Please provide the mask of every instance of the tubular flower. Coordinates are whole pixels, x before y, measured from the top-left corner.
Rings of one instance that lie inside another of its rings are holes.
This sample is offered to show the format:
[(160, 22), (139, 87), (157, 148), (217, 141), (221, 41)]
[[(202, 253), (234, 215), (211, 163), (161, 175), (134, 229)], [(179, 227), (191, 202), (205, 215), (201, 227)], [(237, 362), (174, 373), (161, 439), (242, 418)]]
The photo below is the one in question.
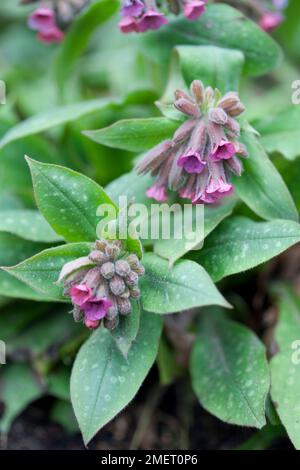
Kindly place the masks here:
[(236, 92), (228, 92), (222, 97), (219, 91), (209, 87), (205, 89), (201, 81), (196, 80), (191, 83), (191, 95), (179, 90), (175, 92), (174, 107), (187, 117), (186, 121), (177, 129), (171, 140), (164, 141), (146, 153), (136, 166), (137, 174), (151, 173), (156, 179), (153, 185), (147, 191), (147, 196), (163, 203), (167, 198), (167, 190), (177, 191), (180, 197), (189, 199), (194, 203), (214, 203), (233, 192), (233, 186), (230, 181), (230, 172), (241, 176), (242, 164), (238, 156), (247, 157), (246, 147), (238, 141), (241, 128), (235, 118), (245, 110)]
[(113, 329), (118, 325), (120, 315), (129, 315), (132, 309), (131, 300), (139, 298), (140, 292), (138, 285), (139, 277), (144, 274), (144, 268), (135, 254), (129, 254), (124, 251), (122, 241), (116, 241), (97, 240), (89, 256), (72, 261), (64, 266), (59, 277), (59, 282), (63, 281), (64, 287), (64, 294), (70, 298), (73, 306), (72, 312), (75, 321), (81, 321), (90, 329), (98, 328), (103, 320), (104, 328)]
[(38, 32), (37, 36), (40, 41), (48, 44), (61, 42), (64, 38), (64, 32), (69, 26), (75, 17), (91, 0), (48, 0), (44, 1), (34, 0), (21, 0), (21, 4), (25, 4), (34, 3), (38, 4), (36, 9), (31, 14), (28, 19), (28, 26), (32, 29)]
[(175, 14), (182, 12), (187, 19), (194, 20), (200, 17), (204, 13), (207, 0), (185, 0), (167, 1), (167, 0), (158, 2), (155, 0), (122, 0), (122, 4), (120, 12), (122, 18), (119, 24), (119, 28), (123, 33), (136, 32), (144, 32), (148, 30), (157, 30), (168, 22), (165, 16), (165, 12), (168, 12), (168, 9)]

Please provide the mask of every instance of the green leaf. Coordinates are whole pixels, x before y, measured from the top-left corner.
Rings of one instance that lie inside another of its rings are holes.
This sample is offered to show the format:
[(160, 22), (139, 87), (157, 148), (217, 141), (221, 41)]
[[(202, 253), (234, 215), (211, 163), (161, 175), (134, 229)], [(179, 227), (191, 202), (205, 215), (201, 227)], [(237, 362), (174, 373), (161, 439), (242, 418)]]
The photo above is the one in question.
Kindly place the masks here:
[(17, 235), (22, 238), (29, 240), (48, 243), (60, 241), (63, 240), (52, 229), (38, 211), (23, 209), (11, 209), (9, 210), (0, 210), (0, 232), (6, 232)]
[(243, 160), (244, 172), (240, 177), (233, 176), (232, 178), (238, 195), (254, 212), (263, 218), (268, 220), (275, 219), (285, 219), (298, 220), (298, 214), (292, 198), (281, 176), (269, 159), (261, 145), (254, 134), (246, 132), (242, 135), (242, 140), (246, 146), (249, 154), (249, 158)]
[[(191, 212), (192, 220), (192, 230), (185, 233), (183, 238), (179, 239), (174, 238), (157, 240), (154, 245), (154, 249), (155, 253), (168, 260), (171, 265), (189, 251), (195, 249), (199, 244), (203, 243), (205, 237), (209, 235), (222, 220), (231, 214), (236, 201), (229, 199), (224, 203), (216, 207), (204, 206), (203, 219), (203, 234), (201, 230), (197, 230), (196, 221), (195, 206), (190, 205), (183, 210), (185, 215), (187, 218), (187, 212)], [(181, 225), (182, 213), (177, 215), (172, 213), (173, 219), (172, 225), (176, 226), (179, 222)], [(188, 238), (194, 234), (196, 235), (194, 240), (192, 241)]]
[(205, 240), (204, 247), (197, 252), (190, 252), (189, 257), (195, 261), (199, 262), (210, 274), (215, 282), (229, 275), (245, 271), (265, 262), (281, 253), (291, 246), (300, 241), (300, 225), (295, 222), (287, 220), (275, 220), (268, 222), (255, 222), (244, 217), (234, 217), (224, 220), (210, 236)]
[(47, 378), (48, 393), (59, 399), (64, 400), (70, 400), (70, 372), (69, 368), (65, 367), (61, 367), (58, 369), (56, 369), (49, 374)]
[(192, 385), (197, 396), (203, 407), (223, 421), (233, 424), (261, 428), (265, 425), (265, 403), (270, 381), (264, 346), (254, 334), (245, 327), (229, 320), (218, 311), (215, 312), (211, 309), (206, 312), (201, 312), (200, 318), (199, 331), (192, 353), (191, 362)]
[(300, 357), (299, 351), (300, 345), (300, 298), (287, 288), (278, 288), (276, 292), (280, 294), (279, 305), (279, 319), (275, 331), (275, 340), (278, 346), (278, 353), (271, 359), (271, 396), (278, 414), (282, 423), (285, 427), (290, 438), (296, 448), (300, 450), (300, 401), (299, 397), (300, 377), (300, 367), (299, 369)]
[(12, 365), (6, 365), (1, 367), (0, 385), (1, 387), (1, 399), (5, 404), (5, 409), (0, 421), (0, 430), (3, 434), (8, 432), (13, 421), (31, 402), (39, 398), (44, 393), (40, 385), (27, 365), (23, 364), (14, 364)]
[(210, 305), (220, 305), (226, 307), (231, 307), (228, 303), (218, 291), (211, 279), (204, 269), (198, 264), (188, 260), (181, 260), (176, 263), (174, 267), (170, 268), (167, 261), (151, 253), (147, 253), (144, 257), (143, 262), (146, 271), (144, 276), (140, 279), (140, 285), (142, 293), (142, 301), (144, 309), (151, 312), (162, 314), (177, 312), (195, 307)]
[(295, 105), (277, 114), (268, 116), (260, 121), (255, 123), (255, 127), (261, 135), (260, 141), (263, 146), (269, 153), (278, 152), (289, 160), (293, 160), (300, 155), (299, 143), (300, 137), (299, 123), (300, 117), (300, 107)]
[(278, 65), (281, 59), (281, 53), (279, 48), (269, 35), (263, 32), (255, 23), (248, 19), (239, 11), (225, 4), (220, 4), (216, 5), (208, 5), (206, 12), (199, 20), (191, 22), (185, 19), (180, 18), (172, 20), (165, 26), (161, 30), (144, 34), (140, 39), (144, 51), (154, 60), (163, 64), (168, 62), (170, 52), (174, 46), (181, 45), (210, 45), (229, 49), (240, 50), (245, 56), (245, 64), (244, 73), (251, 75), (259, 75), (264, 74)]
[(100, 99), (92, 100), (67, 105), (59, 107), (55, 107), (48, 111), (31, 117), (17, 124), (6, 133), (4, 135), (0, 141), (0, 149), (7, 145), (9, 143), (27, 136), (45, 131), (59, 125), (65, 124), (100, 110), (113, 104), (112, 99), (110, 98), (104, 98)]
[(130, 119), (118, 121), (110, 126), (102, 129), (89, 131), (85, 131), (82, 133), (96, 142), (111, 147), (136, 152), (142, 152), (150, 149), (164, 140), (171, 138), (178, 127), (178, 122), (161, 117), (157, 118)]
[(95, 30), (98, 27), (113, 15), (116, 11), (119, 5), (117, 1), (105, 0), (96, 0), (80, 14), (74, 21), (63, 42), (58, 54), (55, 66), (55, 73), (58, 86), (61, 92), (66, 85), (74, 64), (86, 48), (88, 44), (91, 35)]
[(121, 352), (125, 359), (127, 359), (129, 351), (138, 333), (140, 325), (140, 318), (142, 313), (140, 303), (139, 301), (131, 300), (132, 307), (132, 311), (130, 315), (126, 316), (120, 316), (119, 323), (118, 327), (114, 329), (111, 333), (115, 341), (118, 348)]
[(128, 354), (128, 360), (124, 359), (109, 331), (103, 328), (97, 329), (80, 350), (74, 364), (71, 379), (71, 398), (75, 413), (86, 444), (92, 439), (97, 432), (117, 414), (132, 400), (149, 371), (156, 357), (162, 326), (162, 318), (158, 316), (144, 313), (141, 318), (140, 328), (135, 341)]
[(110, 183), (105, 189), (106, 192), (112, 200), (116, 202), (120, 196), (126, 196), (129, 202), (141, 203), (147, 206), (151, 205), (151, 200), (147, 197), (146, 193), (146, 189), (152, 185), (153, 179), (149, 174), (143, 175), (138, 175), (134, 172), (130, 172), (121, 176), (115, 180)]
[(38, 207), (46, 219), (56, 232), (70, 242), (94, 241), (97, 237), (96, 232), (97, 225), (100, 221), (100, 217), (96, 215), (98, 207), (102, 204), (108, 204), (115, 208), (113, 203), (102, 188), (89, 178), (72, 170), (56, 165), (41, 163), (27, 158), (28, 163), (31, 171), (36, 200)]
[(65, 264), (77, 258), (88, 255), (91, 249), (91, 245), (86, 243), (76, 243), (72, 244), (68, 244), (45, 250), (15, 266), (2, 268), (3, 269), (10, 274), (23, 282), (36, 291), (57, 300), (66, 300), (63, 295), (62, 288), (55, 284), (58, 279), (60, 271)]

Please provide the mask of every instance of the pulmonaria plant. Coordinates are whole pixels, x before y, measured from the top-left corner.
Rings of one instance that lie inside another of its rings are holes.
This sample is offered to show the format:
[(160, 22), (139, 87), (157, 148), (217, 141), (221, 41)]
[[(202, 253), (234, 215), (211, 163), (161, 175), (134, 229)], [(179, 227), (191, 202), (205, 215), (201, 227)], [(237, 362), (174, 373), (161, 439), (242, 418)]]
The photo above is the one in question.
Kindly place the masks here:
[(123, 33), (138, 32), (144, 32), (148, 30), (156, 30), (167, 23), (168, 21), (164, 13), (169, 10), (173, 13), (178, 14), (182, 12), (187, 19), (194, 20), (200, 17), (204, 13), (207, 0), (173, 0), (165, 2), (153, 0), (122, 0), (121, 14), (122, 18), (119, 24), (119, 28)]
[(32, 30), (37, 31), (39, 40), (44, 43), (48, 44), (55, 43), (60, 43), (64, 38), (65, 33), (64, 32), (69, 26), (75, 17), (91, 0), (44, 0), (40, 1), (34, 0), (22, 0), (21, 4), (38, 3), (38, 7), (31, 13), (28, 19), (28, 25)]
[(137, 299), (141, 296), (138, 285), (139, 277), (144, 274), (144, 268), (135, 254), (128, 254), (124, 249), (121, 241), (116, 241), (97, 240), (94, 248), (89, 255), (67, 263), (62, 270), (58, 282), (64, 281), (64, 294), (71, 299), (73, 306), (73, 316), (75, 321), (83, 321), (86, 326), (91, 329), (97, 329), (103, 319), (103, 326), (110, 330), (114, 329), (118, 324), (120, 315), (130, 315), (132, 308), (131, 299)]
[(247, 158), (247, 151), (244, 145), (238, 141), (240, 133), (240, 126), (235, 118), (245, 110), (236, 92), (228, 92), (222, 97), (218, 90), (214, 90), (210, 87), (204, 88), (203, 83), (196, 79), (191, 85), (191, 96), (180, 90), (176, 90), (174, 106), (188, 118), (177, 130), (171, 140), (164, 141), (149, 151), (136, 166), (136, 170), (139, 174), (150, 173), (156, 177), (156, 181), (147, 191), (148, 198), (153, 198), (160, 202), (167, 201), (167, 189), (177, 191), (180, 197), (190, 199), (194, 204), (201, 203), (214, 203), (233, 192), (233, 186), (230, 180), (230, 172), (240, 176), (242, 171), (242, 165), (238, 156)]

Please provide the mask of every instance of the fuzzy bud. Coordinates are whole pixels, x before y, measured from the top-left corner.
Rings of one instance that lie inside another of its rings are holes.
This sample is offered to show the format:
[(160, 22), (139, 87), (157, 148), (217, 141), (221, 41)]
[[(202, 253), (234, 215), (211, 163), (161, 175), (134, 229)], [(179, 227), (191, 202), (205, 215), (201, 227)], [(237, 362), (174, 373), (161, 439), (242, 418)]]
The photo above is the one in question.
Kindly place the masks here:
[(194, 80), (191, 85), (191, 91), (197, 103), (200, 105), (203, 103), (205, 94), (205, 91), (203, 83), (199, 80)]
[(192, 100), (190, 96), (182, 90), (178, 89), (174, 92), (175, 100), (177, 100), (184, 99), (192, 103)]
[(90, 269), (84, 278), (84, 282), (89, 288), (94, 289), (98, 286), (101, 279), (101, 275), (99, 269), (98, 267)]
[(126, 286), (123, 279), (120, 277), (116, 275), (109, 281), (109, 286), (111, 291), (114, 295), (118, 296), (124, 293)]
[(134, 288), (130, 289), (130, 297), (135, 299), (139, 298), (141, 294), (140, 289), (136, 287), (137, 288)]
[(192, 117), (198, 117), (200, 116), (200, 112), (196, 105), (194, 104), (190, 101), (186, 99), (182, 98), (180, 98), (174, 102), (174, 105), (176, 109), (185, 114)]
[(90, 253), (89, 258), (92, 262), (97, 264), (100, 265), (109, 260), (106, 254), (98, 250), (94, 250)]
[(235, 135), (239, 136), (240, 132), (240, 126), (237, 121), (230, 117), (228, 117), (228, 119), (225, 125), (225, 127)]
[(120, 249), (118, 245), (114, 244), (108, 244), (106, 247), (105, 252), (109, 258), (114, 260), (115, 259), (119, 256), (121, 250)]
[(192, 119), (185, 121), (176, 131), (173, 136), (173, 141), (175, 144), (180, 143), (180, 142), (185, 140), (190, 135), (194, 128), (196, 123), (196, 121)]
[(75, 305), (72, 311), (73, 318), (75, 322), (79, 322), (82, 321), (83, 317), (83, 314), (80, 308), (81, 307), (79, 307)]
[(126, 276), (126, 284), (131, 287), (133, 287), (137, 285), (139, 276), (138, 275), (136, 272), (132, 271)]
[(129, 263), (125, 260), (117, 260), (115, 264), (115, 270), (118, 275), (122, 277), (124, 277), (128, 275), (130, 273), (131, 269)]
[(110, 279), (114, 276), (115, 272), (115, 267), (114, 263), (110, 262), (105, 262), (101, 267), (100, 272), (101, 270), (101, 275), (106, 279)]
[(238, 102), (238, 103), (227, 111), (228, 114), (232, 117), (236, 117), (243, 113), (245, 111), (245, 107), (242, 102)]
[(112, 319), (106, 318), (104, 318), (104, 325), (108, 330), (112, 330), (116, 328), (118, 326), (119, 322), (119, 319), (120, 318), (116, 317)]
[(122, 315), (127, 315), (132, 312), (131, 311), (132, 309), (130, 301), (128, 299), (118, 298), (118, 301), (117, 299), (119, 313)]
[(209, 112), (209, 119), (213, 122), (219, 125), (224, 125), (228, 121), (228, 117), (226, 113), (222, 108), (218, 107), (216, 108), (212, 108)]
[(229, 92), (225, 94), (223, 98), (221, 98), (217, 104), (217, 106), (221, 108), (225, 111), (227, 111), (231, 108), (237, 105), (240, 101), (237, 93), (235, 92)]

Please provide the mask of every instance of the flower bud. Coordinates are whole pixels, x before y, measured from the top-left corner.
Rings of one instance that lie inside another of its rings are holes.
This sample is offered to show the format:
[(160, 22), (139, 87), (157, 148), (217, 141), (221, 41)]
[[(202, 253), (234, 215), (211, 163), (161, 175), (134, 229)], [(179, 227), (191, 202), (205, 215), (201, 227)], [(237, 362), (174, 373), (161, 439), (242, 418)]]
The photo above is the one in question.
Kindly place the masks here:
[(139, 277), (137, 273), (133, 271), (132, 271), (126, 276), (125, 281), (126, 279), (126, 284), (130, 287), (135, 287), (138, 282), (138, 277)]
[(213, 122), (219, 125), (223, 125), (228, 121), (228, 117), (226, 113), (222, 108), (218, 107), (216, 108), (212, 108), (209, 112), (209, 119)]
[(240, 126), (238, 122), (232, 118), (230, 117), (228, 117), (228, 119), (225, 125), (225, 127), (229, 130), (235, 135), (239, 136), (240, 132)]
[(122, 277), (124, 277), (128, 275), (130, 273), (131, 269), (129, 263), (125, 260), (120, 259), (122, 260), (117, 260), (115, 264), (115, 270), (118, 275)]
[(106, 247), (105, 252), (110, 259), (116, 259), (120, 253), (121, 250), (120, 249), (116, 244), (108, 244)]
[(139, 288), (135, 287), (136, 288), (131, 288), (130, 291), (130, 297), (135, 299), (139, 298), (141, 293)]
[(82, 321), (83, 317), (83, 314), (80, 308), (81, 307), (79, 307), (75, 305), (72, 311), (73, 318), (75, 322), (79, 322)]
[(90, 269), (84, 278), (83, 282), (91, 289), (96, 289), (97, 285), (98, 286), (101, 279), (101, 276), (99, 268), (95, 267), (97, 268), (94, 268)]
[(119, 319), (117, 315), (114, 319), (104, 318), (104, 325), (108, 330), (112, 330), (116, 328), (117, 327), (119, 323)]
[(130, 289), (129, 291), (128, 287), (126, 287), (124, 292), (118, 297), (125, 298), (129, 298), (130, 296)]
[(238, 102), (236, 105), (229, 109), (228, 109), (227, 113), (232, 117), (236, 117), (243, 113), (245, 111), (245, 107), (242, 102)]
[(106, 254), (98, 250), (94, 250), (90, 253), (89, 258), (92, 262), (97, 264), (100, 265), (109, 260)]
[(205, 90), (202, 81), (198, 80), (194, 80), (191, 85), (191, 91), (197, 103), (200, 105), (203, 103), (205, 94)]
[(109, 286), (112, 293), (117, 296), (121, 295), (125, 291), (126, 287), (123, 279), (120, 277), (116, 275), (109, 281)]
[(96, 240), (95, 244), (95, 248), (100, 251), (105, 252), (106, 246), (107, 246), (107, 242), (108, 241), (100, 239), (102, 240)]
[(177, 100), (184, 99), (192, 103), (192, 100), (190, 96), (182, 90), (178, 89), (174, 92), (175, 100)]
[(100, 269), (101, 273), (102, 276), (106, 279), (110, 279), (114, 276), (115, 272), (115, 267), (114, 263), (110, 262), (107, 262), (103, 264)]
[(126, 259), (129, 264), (132, 270), (139, 266), (140, 262), (136, 254), (130, 254)]
[(183, 98), (180, 98), (174, 102), (174, 105), (176, 109), (185, 114), (192, 117), (199, 117), (200, 115), (200, 111), (196, 106), (195, 104), (188, 100)]
[(184, 140), (190, 135), (194, 128), (197, 121), (191, 119), (186, 121), (176, 130), (176, 131), (173, 136), (173, 141), (175, 144), (179, 143)]
[(130, 301), (128, 299), (118, 298), (117, 301), (119, 313), (122, 315), (127, 315), (132, 312), (131, 311), (132, 309)]
[(226, 111), (235, 106), (240, 102), (238, 94), (235, 92), (228, 92), (222, 97), (216, 105)]

